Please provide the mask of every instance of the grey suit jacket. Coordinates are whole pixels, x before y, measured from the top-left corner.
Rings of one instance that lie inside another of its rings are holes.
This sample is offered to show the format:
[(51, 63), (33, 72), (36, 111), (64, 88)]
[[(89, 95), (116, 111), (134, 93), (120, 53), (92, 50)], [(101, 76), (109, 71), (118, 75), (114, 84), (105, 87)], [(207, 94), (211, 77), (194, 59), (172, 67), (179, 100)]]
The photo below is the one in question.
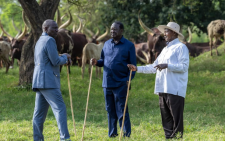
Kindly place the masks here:
[(34, 56), (34, 60), (35, 66), (33, 76), (32, 88), (35, 92), (37, 89), (38, 88), (60, 88), (60, 65), (67, 63), (67, 56), (65, 55), (60, 56), (58, 55), (57, 46), (54, 38), (50, 37), (47, 33), (43, 32), (36, 44), (35, 47)]

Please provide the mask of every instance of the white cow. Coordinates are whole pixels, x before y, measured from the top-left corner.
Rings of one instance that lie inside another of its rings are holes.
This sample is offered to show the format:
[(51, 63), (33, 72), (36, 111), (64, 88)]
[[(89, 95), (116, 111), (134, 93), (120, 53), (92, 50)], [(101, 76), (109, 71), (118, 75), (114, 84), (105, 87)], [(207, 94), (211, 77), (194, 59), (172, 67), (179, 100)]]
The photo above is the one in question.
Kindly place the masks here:
[[(100, 59), (101, 53), (104, 43), (97, 44), (91, 43), (87, 43), (83, 49), (82, 64), (81, 73), (82, 71), (82, 77), (83, 79), (84, 75), (85, 66), (88, 60), (88, 63), (91, 58), (94, 58), (98, 60)], [(96, 76), (97, 78), (98, 74), (100, 79), (101, 69), (100, 67), (96, 67)], [(91, 66), (89, 62), (89, 77), (90, 75), (90, 70)]]

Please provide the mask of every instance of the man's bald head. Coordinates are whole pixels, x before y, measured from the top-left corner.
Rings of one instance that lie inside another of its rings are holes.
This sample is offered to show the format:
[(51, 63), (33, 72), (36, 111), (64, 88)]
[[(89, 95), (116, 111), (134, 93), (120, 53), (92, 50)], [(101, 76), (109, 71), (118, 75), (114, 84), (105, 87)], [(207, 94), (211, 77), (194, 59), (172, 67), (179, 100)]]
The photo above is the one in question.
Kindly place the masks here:
[(47, 21), (46, 19), (42, 25), (43, 32), (45, 32), (50, 36), (54, 38), (56, 38), (57, 37), (58, 27), (57, 23), (53, 20), (49, 19), (47, 19)]

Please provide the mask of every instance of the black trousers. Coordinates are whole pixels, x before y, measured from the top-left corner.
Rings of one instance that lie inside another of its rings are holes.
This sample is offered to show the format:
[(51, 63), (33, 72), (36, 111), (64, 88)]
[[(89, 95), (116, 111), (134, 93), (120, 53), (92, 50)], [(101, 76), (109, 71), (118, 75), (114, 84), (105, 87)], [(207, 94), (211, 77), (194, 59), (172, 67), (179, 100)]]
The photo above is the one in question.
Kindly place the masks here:
[(184, 102), (184, 98), (180, 96), (166, 93), (159, 93), (159, 101), (161, 113), (162, 123), (165, 134), (166, 139), (175, 138), (182, 138), (183, 134), (184, 127), (183, 124), (183, 120)]

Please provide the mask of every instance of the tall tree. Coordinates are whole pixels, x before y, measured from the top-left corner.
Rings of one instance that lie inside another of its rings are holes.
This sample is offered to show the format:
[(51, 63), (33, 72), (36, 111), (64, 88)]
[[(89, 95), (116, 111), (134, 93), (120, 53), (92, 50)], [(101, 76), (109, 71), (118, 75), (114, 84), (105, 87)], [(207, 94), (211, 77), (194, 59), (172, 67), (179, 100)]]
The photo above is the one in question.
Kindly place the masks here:
[(30, 22), (31, 28), (31, 33), (23, 47), (21, 56), (19, 83), (20, 85), (29, 84), (32, 82), (32, 78), (34, 66), (34, 50), (35, 44), (39, 38), (42, 32), (42, 23), (47, 19), (53, 19), (55, 14), (56, 10), (58, 7), (60, 0), (40, 0), (39, 3), (35, 0), (18, 0), (22, 7), (25, 13), (25, 14)]

